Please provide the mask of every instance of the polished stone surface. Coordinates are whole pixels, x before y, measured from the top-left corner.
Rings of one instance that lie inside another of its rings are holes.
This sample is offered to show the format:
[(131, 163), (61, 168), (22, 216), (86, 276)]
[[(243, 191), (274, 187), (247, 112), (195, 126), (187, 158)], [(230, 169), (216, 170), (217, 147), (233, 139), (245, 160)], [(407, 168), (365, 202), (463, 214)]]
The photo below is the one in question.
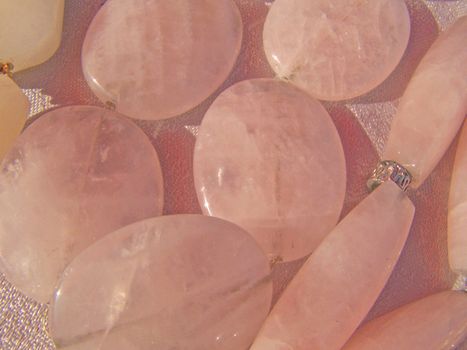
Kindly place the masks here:
[(144, 220), (116, 231), (97, 242), (75, 258), (65, 271), (52, 306), (50, 317), (51, 333), (57, 344), (65, 349), (110, 350), (187, 350), (247, 350), (268, 313), (272, 295), (272, 287), (268, 262), (258, 245), (244, 230), (226, 221), (199, 215), (174, 215)]
[(312, 252), (337, 222), (343, 203), (346, 185), (346, 165), (341, 141), (331, 118), (320, 103), (292, 85), (273, 79), (257, 79), (240, 82), (222, 93), (211, 106), (201, 124), (195, 147), (194, 160), (194, 178), (199, 201), (204, 213), (231, 221), (246, 229), (258, 242), (272, 261), (286, 261), (300, 258)]
[[(406, 69), (397, 69), (396, 73), (371, 95), (378, 93), (376, 103), (358, 104), (351, 108), (344, 102), (329, 111), (340, 133), (348, 162), (348, 188), (344, 211), (348, 210), (359, 202), (366, 194), (364, 182), (378, 160), (377, 152), (382, 150), (395, 109), (392, 99), (401, 96), (406, 83), (421, 55), (434, 39), (439, 30), (443, 29), (465, 10), (464, 0), (441, 1), (421, 0), (407, 0), (407, 5), (411, 9), (412, 27), (415, 31), (403, 64)], [(451, 147), (429, 180), (419, 191), (416, 200), (418, 222), (412, 231), (401, 260), (370, 315), (380, 315), (423, 295), (427, 295), (452, 287), (452, 275), (448, 271), (446, 230), (447, 200), (450, 176), (454, 159), (455, 147)], [(89, 0), (67, 1), (65, 12), (63, 48), (48, 63), (16, 75), (16, 82), (28, 92), (33, 104), (43, 98), (32, 94), (40, 90), (48, 100), (55, 104), (96, 104), (96, 99), (83, 78), (79, 55), (86, 28), (104, 1)], [(153, 141), (159, 153), (165, 177), (166, 213), (199, 212), (190, 169), (194, 142), (194, 137), (186, 131), (185, 125), (198, 125), (211, 101), (207, 101), (183, 118), (174, 118), (163, 123), (169, 130), (161, 132)], [(46, 327), (46, 305), (37, 304), (24, 297), (2, 277), (0, 278), (0, 336), (3, 345), (7, 350), (55, 349), (48, 337)], [(238, 65), (230, 80), (223, 85), (222, 90), (236, 81), (258, 77), (268, 77), (273, 75), (264, 56), (261, 37), (263, 21), (272, 1), (236, 0), (246, 27), (242, 54)], [(301, 264), (299, 263), (277, 264), (274, 275), (275, 293), (279, 294)], [(150, 137), (159, 125), (159, 121), (139, 123)], [(33, 107), (33, 114), (39, 110)]]
[(467, 294), (463, 292), (446, 291), (423, 298), (393, 311), (362, 326), (352, 337), (343, 350), (440, 350), (456, 349), (462, 340), (467, 339)]
[(0, 162), (8, 151), (15, 139), (22, 130), (29, 111), (29, 103), (27, 98), (21, 90), (12, 79), (5, 75), (0, 74), (0, 154)]
[(306, 90), (315, 97), (324, 100), (342, 100), (361, 95), (374, 88), (387, 78), (399, 62), (407, 46), (410, 34), (410, 21), (406, 5), (403, 0), (342, 0), (338, 1), (320, 0), (276, 0), (272, 6), (265, 23), (263, 37), (265, 50), (269, 63), (279, 77), (290, 81)]
[(467, 276), (467, 125), (465, 121), (457, 147), (457, 151), (451, 181), (451, 185), (448, 209), (448, 240), (449, 260), (451, 269), (457, 273)]
[(467, 110), (467, 45), (465, 44), (467, 28), (467, 15), (457, 20), (457, 22), (439, 36), (419, 65), (403, 95), (397, 114), (393, 120), (388, 140), (383, 155), (383, 159), (395, 160), (405, 166), (415, 178), (412, 186), (418, 187), (428, 177), (444, 154), (464, 121)]
[(250, 350), (339, 350), (345, 343), (365, 317), (386, 283), (398, 259), (407, 237), (414, 214), (414, 206), (405, 194), (392, 182), (386, 182), (380, 186), (347, 215), (308, 259), (289, 285), (268, 317), (253, 345)]
[(173, 117), (189, 110), (203, 101), (223, 83), (232, 69), (240, 50), (242, 35), (242, 21), (236, 5), (230, 0), (175, 0), (171, 1), (145, 0), (135, 0), (128, 2), (108, 0), (97, 13), (88, 30), (82, 51), (83, 69), (88, 84), (101, 101), (115, 105), (117, 111), (134, 118), (152, 120)]
[(0, 1), (0, 62), (9, 62), (13, 64), (16, 72), (28, 68), (35, 66), (49, 59), (59, 47), (61, 38), (62, 31), (64, 4), (64, 0), (21, 0), (15, 1), (8, 0), (4, 1)]
[(60, 274), (73, 257), (102, 236), (122, 226), (141, 219), (161, 214), (163, 202), (162, 176), (157, 154), (144, 133), (126, 118), (108, 110), (86, 106), (73, 106), (54, 110), (44, 115), (30, 125), (17, 140), (0, 167), (0, 269), (12, 283), (27, 295), (41, 302), (49, 302)]

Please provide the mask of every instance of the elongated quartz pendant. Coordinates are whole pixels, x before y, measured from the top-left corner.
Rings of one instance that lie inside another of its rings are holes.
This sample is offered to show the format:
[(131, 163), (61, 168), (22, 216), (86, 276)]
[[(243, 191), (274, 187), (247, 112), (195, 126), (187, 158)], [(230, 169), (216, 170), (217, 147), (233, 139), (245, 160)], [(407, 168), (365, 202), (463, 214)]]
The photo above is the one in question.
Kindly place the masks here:
[(258, 242), (273, 262), (297, 259), (311, 253), (338, 221), (344, 198), (346, 181), (345, 157), (338, 133), (329, 115), (320, 103), (292, 85), (272, 79), (257, 79), (240, 82), (222, 93), (208, 110), (200, 127), (194, 154), (194, 178), (199, 200), (204, 213), (232, 221), (247, 230)]
[(50, 316), (51, 332), (56, 344), (66, 349), (106, 350), (153, 349), (230, 350), (247, 350), (269, 310), (272, 294), (268, 261), (255, 241), (241, 228), (223, 220), (197, 215), (175, 215), (144, 220), (110, 234), (87, 249), (75, 258), (64, 273), (57, 291)]
[(451, 182), (448, 212), (448, 241), (449, 261), (452, 270), (464, 276), (467, 276), (467, 125), (465, 123), (458, 143), (456, 157)]
[(443, 350), (453, 349), (462, 341), (467, 338), (467, 294), (463, 292), (446, 291), (422, 299), (407, 305), (374, 320), (366, 324), (358, 330), (342, 350), (426, 350), (430, 349)]
[(187, 111), (203, 101), (223, 83), (232, 69), (240, 50), (242, 38), (242, 23), (239, 11), (232, 0), (179, 0), (175, 1), (141, 0), (124, 1), (116, 0), (108, 0), (97, 13), (88, 30), (82, 51), (83, 71), (89, 85), (100, 100), (115, 105), (117, 111), (134, 118), (145, 119), (163, 119), (175, 116)]
[(341, 0), (337, 1), (321, 0), (276, 0), (271, 7), (264, 26), (263, 38), (266, 55), (271, 66), (279, 77), (288, 80), (309, 92), (314, 97), (325, 100), (339, 100), (351, 98), (362, 94), (372, 89), (385, 80), (398, 64), (407, 46), (410, 33), (410, 21), (407, 8), (403, 0)]
[(13, 1), (8, 0), (6, 1), (0, 1), (0, 62), (9, 62), (13, 64), (16, 72), (28, 68), (35, 66), (49, 59), (59, 47), (61, 38), (63, 20), (64, 4), (64, 0), (27, 0)]
[(22, 129), (29, 111), (29, 103), (27, 97), (23, 94), (21, 90), (9, 76), (0, 74), (0, 163), (3, 158)]
[(96, 107), (74, 106), (54, 110), (41, 117), (23, 132), (5, 158), (0, 168), (0, 269), (12, 283), (27, 295), (41, 302), (49, 302), (59, 275), (74, 256), (102, 236), (122, 226), (141, 219), (161, 214), (163, 200), (162, 177), (157, 154), (145, 134), (130, 121), (114, 112)]
[(438, 38), (419, 65), (406, 90), (399, 105), (398, 112), (393, 121), (388, 141), (382, 159), (396, 161), (406, 168), (414, 178), (412, 184), (416, 187), (422, 183), (435, 167), (449, 146), (463, 122), (467, 109), (467, 47), (465, 43), (467, 30), (467, 16), (464, 16)]
[(392, 182), (386, 182), (380, 186), (347, 215), (308, 259), (283, 294), (267, 319), (250, 350), (338, 350), (342, 347), (364, 318), (383, 288), (395, 265), (406, 240), (414, 213), (414, 206), (402, 191)]

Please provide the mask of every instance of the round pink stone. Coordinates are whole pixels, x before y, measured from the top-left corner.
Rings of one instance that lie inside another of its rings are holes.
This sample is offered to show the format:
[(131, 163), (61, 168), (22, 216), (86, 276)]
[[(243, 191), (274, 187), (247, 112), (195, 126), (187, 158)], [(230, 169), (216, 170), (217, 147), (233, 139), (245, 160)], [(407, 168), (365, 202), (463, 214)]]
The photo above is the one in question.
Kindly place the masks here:
[(200, 103), (218, 88), (227, 77), (233, 67), (240, 50), (242, 35), (242, 23), (239, 11), (232, 0), (178, 0), (174, 1), (144, 0), (121, 1), (117, 0), (108, 0), (99, 11), (90, 25), (84, 43), (82, 53), (83, 70), (89, 85), (101, 101), (115, 105), (117, 111), (134, 118), (154, 120), (172, 117), (187, 111)]
[(296, 259), (310, 253), (336, 224), (342, 207), (346, 185), (346, 170), (343, 150), (338, 133), (330, 117), (320, 103), (293, 86), (276, 80), (260, 79), (240, 82), (222, 93), (207, 112), (200, 127), (194, 155), (194, 176), (198, 197), (204, 213), (234, 222), (249, 231), (273, 261)]
[(407, 46), (410, 34), (410, 20), (407, 8), (403, 0), (341, 0), (337, 1), (321, 0), (276, 0), (272, 6), (265, 22), (263, 35), (265, 51), (270, 64), (279, 77), (289, 80), (306, 90), (315, 97), (324, 100), (341, 100), (358, 96), (372, 89), (385, 80), (398, 64)]
[(52, 336), (61, 349), (112, 350), (173, 349), (208, 350), (247, 350), (269, 311), (272, 295), (272, 288), (268, 261), (255, 241), (241, 228), (223, 220), (197, 215), (176, 215), (149, 219), (130, 225), (107, 236), (84, 251), (70, 264), (64, 274), (53, 302), (50, 321)]
[(157, 154), (145, 134), (128, 119), (106, 109), (86, 106), (75, 106), (56, 109), (42, 116), (24, 131), (5, 158), (0, 168), (0, 269), (12, 283), (27, 295), (41, 302), (49, 302), (59, 276), (65, 267), (79, 252), (104, 235), (120, 227), (145, 218), (161, 214), (163, 203), (163, 185), (161, 171)]

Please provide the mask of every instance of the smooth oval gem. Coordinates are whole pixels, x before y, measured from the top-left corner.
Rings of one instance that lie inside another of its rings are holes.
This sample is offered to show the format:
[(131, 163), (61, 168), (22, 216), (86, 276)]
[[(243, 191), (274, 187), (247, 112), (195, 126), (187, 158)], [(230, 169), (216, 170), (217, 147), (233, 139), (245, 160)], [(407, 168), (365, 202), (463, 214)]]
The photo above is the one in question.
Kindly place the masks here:
[(415, 211), (413, 204), (394, 182), (385, 182), (374, 191), (349, 213), (327, 237), (305, 263), (291, 282), (269, 315), (250, 350), (340, 350), (365, 317), (385, 285), (399, 257), (409, 232)]
[(342, 206), (346, 187), (346, 170), (344, 154), (340, 139), (332, 120), (320, 103), (293, 86), (276, 80), (259, 79), (240, 82), (222, 93), (211, 106), (203, 119), (195, 146), (194, 161), (194, 177), (199, 201), (204, 213), (231, 221), (246, 229), (259, 243), (271, 260), (278, 261), (298, 259), (311, 252), (334, 226), (338, 220)]
[(163, 119), (175, 116), (187, 111), (199, 104), (218, 88), (225, 80), (233, 67), (240, 50), (242, 35), (242, 23), (239, 11), (232, 0), (178, 0), (174, 1), (144, 0), (135, 0), (128, 2), (108, 0), (99, 11), (89, 27), (83, 47), (82, 56), (84, 73), (87, 81), (93, 91), (103, 102), (115, 105), (117, 111), (134, 118), (145, 119)]
[(0, 62), (11, 62), (14, 66), (14, 70), (18, 71), (35, 66), (46, 61), (53, 55), (60, 45), (63, 21), (64, 4), (64, 0), (27, 0), (13, 1), (8, 0), (4, 1), (0, 1)]
[(385, 80), (398, 64), (407, 46), (410, 34), (410, 20), (407, 8), (403, 0), (342, 0), (338, 1), (320, 0), (276, 0), (271, 7), (264, 26), (263, 38), (266, 55), (271, 66), (279, 77), (290, 81), (309, 92), (314, 97), (325, 100), (341, 100), (358, 96), (372, 89)]
[(448, 210), (448, 249), (450, 266), (453, 271), (467, 277), (467, 125), (464, 121), (464, 126), (458, 143), (456, 156), (451, 181)]
[(415, 177), (411, 185), (416, 187), (420, 186), (433, 170), (446, 151), (462, 125), (467, 111), (467, 47), (465, 43), (467, 30), (467, 15), (459, 19), (438, 38), (421, 61), (409, 83), (399, 104), (397, 113), (393, 120), (388, 140), (383, 155), (383, 159), (398, 161)]
[(28, 115), (29, 109), (29, 102), (26, 96), (22, 92), (21, 90), (8, 76), (0, 74), (0, 162), (8, 151), (15, 139), (21, 131)]
[(235, 350), (247, 350), (268, 312), (272, 296), (272, 287), (268, 262), (258, 245), (244, 230), (233, 224), (219, 219), (196, 215), (176, 215), (149, 219), (130, 225), (107, 236), (90, 247), (73, 260), (64, 273), (52, 305), (51, 318), (51, 333), (57, 344), (65, 349), (110, 350), (146, 349)]
[(104, 235), (120, 227), (142, 219), (161, 214), (163, 202), (163, 185), (161, 171), (157, 154), (144, 133), (126, 118), (106, 109), (86, 106), (74, 106), (57, 109), (42, 116), (23, 132), (5, 158), (0, 168), (0, 269), (12, 283), (27, 295), (41, 302), (49, 302), (59, 276), (68, 263), (82, 250)]
[(463, 292), (447, 291), (429, 296), (404, 306), (365, 324), (357, 331), (342, 350), (403, 350), (454, 349), (466, 339), (467, 335), (467, 294)]

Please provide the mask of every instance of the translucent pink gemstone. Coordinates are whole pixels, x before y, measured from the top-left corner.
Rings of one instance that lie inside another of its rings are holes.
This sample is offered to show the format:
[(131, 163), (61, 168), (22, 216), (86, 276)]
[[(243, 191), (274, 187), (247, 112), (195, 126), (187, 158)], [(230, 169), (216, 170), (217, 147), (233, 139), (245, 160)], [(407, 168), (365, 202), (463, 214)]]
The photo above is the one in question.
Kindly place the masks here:
[(13, 284), (23, 292), (41, 302), (49, 302), (60, 274), (73, 257), (102, 236), (120, 227), (141, 219), (161, 214), (163, 202), (163, 187), (161, 171), (157, 154), (143, 132), (126, 118), (111, 111), (94, 107), (74, 106), (54, 110), (41, 117), (24, 131), (5, 158), (0, 169), (0, 242), (1, 270)]
[(335, 225), (339, 217), (345, 195), (346, 173), (344, 154), (338, 133), (330, 117), (320, 103), (293, 86), (276, 80), (260, 79), (245, 81), (237, 84), (222, 93), (207, 112), (202, 122), (196, 144), (194, 158), (194, 177), (199, 200), (204, 213), (223, 218), (238, 224), (252, 234), (272, 260), (290, 260), (300, 258), (312, 251)]
[(342, 350), (408, 350), (453, 349), (461, 342), (467, 338), (467, 294), (462, 292), (446, 291), (424, 298), (393, 311), (366, 324), (358, 330)]
[(458, 143), (456, 155), (451, 181), (451, 186), (449, 198), (448, 215), (448, 239), (449, 259), (450, 265), (452, 270), (467, 277), (467, 123), (464, 122), (464, 126)]
[(345, 343), (365, 317), (383, 288), (395, 265), (406, 240), (414, 213), (414, 206), (405, 194), (391, 181), (380, 186), (345, 217), (308, 259), (289, 285), (268, 317), (251, 350), (339, 350)]
[(399, 105), (397, 114), (393, 120), (389, 137), (383, 155), (384, 159), (394, 160), (402, 164), (411, 172), (414, 177), (413, 185), (418, 186), (428, 177), (446, 151), (464, 121), (467, 110), (467, 47), (466, 43), (467, 23), (467, 16), (462, 17), (436, 40), (420, 63), (409, 84)]
[(337, 1), (321, 0), (276, 0), (272, 5), (264, 26), (263, 38), (265, 51), (270, 64), (280, 78), (285, 78), (301, 87), (317, 98), (325, 100), (343, 100), (360, 95), (372, 89), (385, 80), (398, 64), (407, 46), (410, 33), (410, 19), (404, 0), (341, 0)]
[(107, 350), (152, 349), (229, 350), (247, 350), (269, 310), (272, 294), (268, 261), (254, 240), (241, 228), (223, 220), (197, 215), (176, 215), (144, 220), (112, 233), (90, 247), (78, 256), (65, 271), (52, 306), (51, 317), (51, 332), (57, 344), (68, 349)]
[(194, 107), (205, 99), (221, 85), (232, 69), (240, 50), (242, 35), (242, 21), (236, 5), (230, 0), (179, 0), (175, 1), (143, 0), (122, 1), (118, 0), (108, 0), (99, 11), (89, 27), (82, 50), (83, 70), (88, 83), (96, 95), (104, 102), (110, 102), (116, 106), (117, 111), (134, 118), (147, 119), (162, 119), (178, 115)]

